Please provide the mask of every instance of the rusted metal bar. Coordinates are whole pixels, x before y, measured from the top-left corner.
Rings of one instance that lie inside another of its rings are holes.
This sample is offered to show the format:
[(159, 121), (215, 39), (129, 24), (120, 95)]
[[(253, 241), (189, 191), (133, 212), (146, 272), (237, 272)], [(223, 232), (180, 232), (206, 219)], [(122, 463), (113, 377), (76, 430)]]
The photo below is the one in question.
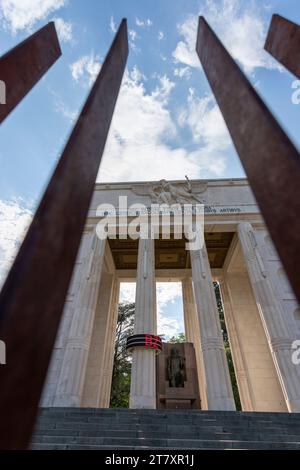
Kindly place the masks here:
[(61, 55), (61, 51), (54, 23), (55, 22), (51, 22), (32, 35), (12, 49), (0, 58), (0, 79), (5, 85), (6, 104), (0, 104), (0, 123), (4, 122), (3, 121), (42, 77)]
[(94, 188), (96, 177), (104, 148), (128, 55), (127, 20), (123, 19), (109, 52), (50, 181), (0, 295), (0, 339), (5, 341), (7, 350), (7, 364), (0, 367), (0, 449), (25, 449), (30, 439), (45, 378), (63, 309), (68, 288)]
[(272, 18), (267, 37), (264, 48), (278, 61), (288, 69), (292, 73), (300, 79), (300, 26), (275, 13)]
[(300, 217), (300, 157), (298, 151), (262, 100), (203, 17), (200, 16), (196, 49), (208, 80), (222, 113), (256, 199), (269, 231), (299, 302), (300, 300)]

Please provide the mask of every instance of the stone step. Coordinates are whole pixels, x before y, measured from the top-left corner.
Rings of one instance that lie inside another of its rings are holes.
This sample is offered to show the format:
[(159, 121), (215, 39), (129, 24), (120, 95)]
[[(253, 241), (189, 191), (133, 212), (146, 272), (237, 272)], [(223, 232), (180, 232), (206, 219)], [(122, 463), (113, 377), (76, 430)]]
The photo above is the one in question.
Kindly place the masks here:
[[(112, 414), (102, 413), (91, 413), (67, 412), (55, 413), (48, 412), (46, 413), (41, 413), (39, 416), (45, 420), (66, 419), (77, 421), (79, 416), (81, 421), (103, 420), (108, 422), (112, 420), (127, 421), (135, 422), (138, 421), (165, 421), (174, 420), (187, 421), (212, 422), (216, 421), (221, 422), (236, 422), (253, 423), (262, 422), (260, 423), (296, 424), (300, 425), (300, 414), (296, 417), (293, 415), (282, 416), (266, 417), (258, 415), (259, 416), (244, 416), (239, 414), (226, 416), (222, 415), (202, 415), (198, 413), (197, 414), (183, 415), (171, 412), (167, 414), (157, 414), (153, 415), (147, 414), (140, 414), (116, 413)], [(293, 416), (292, 420), (289, 416)]]
[(210, 416), (218, 416), (216, 417), (225, 416), (240, 417), (240, 418), (261, 416), (270, 419), (277, 417), (281, 418), (284, 417), (291, 419), (299, 419), (299, 414), (284, 412), (260, 412), (238, 411), (201, 410), (183, 410), (178, 409), (168, 410), (139, 409), (117, 408), (89, 408), (67, 407), (55, 407), (53, 408), (40, 408), (40, 413), (43, 414), (48, 413), (52, 414), (75, 413), (82, 415), (87, 414), (114, 414), (121, 415), (119, 414), (128, 415), (151, 415), (155, 414), (156, 416), (173, 414), (191, 416), (189, 415)]
[(300, 444), (287, 442), (283, 443), (274, 442), (250, 441), (202, 440), (195, 440), (169, 439), (151, 439), (144, 440), (123, 438), (115, 441), (110, 439), (105, 439), (94, 441), (90, 438), (84, 438), (77, 441), (65, 441), (57, 443), (53, 442), (37, 443), (33, 444), (32, 449), (46, 449), (50, 446), (57, 449), (62, 448), (72, 450), (81, 450), (112, 449), (116, 450), (127, 449), (176, 449), (245, 449), (270, 450), (300, 450)]
[[(250, 434), (244, 433), (211, 433), (200, 431), (192, 433), (183, 433), (178, 430), (170, 432), (169, 430), (167, 433), (168, 438), (188, 440), (193, 439), (197, 439), (209, 440), (213, 439), (218, 440), (235, 440), (256, 441), (293, 442), (300, 443), (300, 438), (299, 434), (295, 435), (291, 434), (280, 434), (276, 435), (272, 434), (260, 434), (254, 433)], [(72, 438), (83, 437), (100, 438), (105, 437), (120, 438), (124, 437), (124, 432), (120, 430), (118, 431), (109, 430), (100, 432), (88, 430), (84, 431), (64, 430), (59, 429), (40, 432), (36, 432), (32, 442), (46, 442), (51, 441), (51, 437), (56, 438), (52, 441), (59, 442), (60, 438), (65, 437)], [(129, 438), (162, 439), (166, 439), (166, 433), (134, 431), (126, 431), (126, 437)]]
[(276, 413), (252, 413), (234, 412), (170, 410), (111, 410), (64, 408), (42, 409), (32, 441), (32, 449), (115, 449), (152, 449), (168, 450), (189, 449), (300, 449), (300, 414)]
[(146, 422), (139, 422), (133, 423), (114, 420), (108, 422), (100, 420), (98, 421), (71, 421), (67, 419), (51, 421), (42, 420), (41, 419), (37, 425), (37, 429), (52, 429), (57, 427), (61, 428), (82, 429), (116, 429), (133, 430), (140, 429), (149, 430), (166, 431), (178, 426), (180, 424), (181, 431), (190, 431), (191, 429), (195, 430), (199, 428), (204, 429), (208, 429), (212, 431), (232, 431), (241, 432), (245, 430), (251, 431), (256, 430), (260, 432), (278, 432), (283, 433), (293, 431), (293, 433), (300, 433), (300, 426), (292, 424), (288, 426), (283, 424), (283, 425), (271, 423), (266, 424), (264, 423), (253, 423), (245, 425), (244, 423), (220, 423), (216, 422), (203, 424), (192, 421), (189, 423), (175, 423), (168, 421), (164, 423), (154, 422), (156, 421)]
[(300, 423), (300, 416), (293, 415), (273, 416), (273, 418), (259, 415), (245, 416), (239, 414), (225, 415), (222, 414), (218, 415), (213, 414), (211, 415), (195, 413), (185, 414), (182, 415), (172, 411), (168, 413), (152, 415), (148, 413), (141, 414), (133, 413), (132, 414), (121, 412), (123, 413), (81, 413), (72, 411), (73, 412), (43, 412), (39, 415), (45, 419), (53, 419), (66, 417), (69, 419), (77, 419), (79, 415), (82, 420), (93, 419), (117, 419), (132, 420), (134, 421), (143, 419), (144, 420), (149, 420), (157, 419), (155, 420), (177, 419), (184, 420), (219, 421), (231, 421), (258, 422), (256, 421), (265, 422), (292, 423), (290, 422)]

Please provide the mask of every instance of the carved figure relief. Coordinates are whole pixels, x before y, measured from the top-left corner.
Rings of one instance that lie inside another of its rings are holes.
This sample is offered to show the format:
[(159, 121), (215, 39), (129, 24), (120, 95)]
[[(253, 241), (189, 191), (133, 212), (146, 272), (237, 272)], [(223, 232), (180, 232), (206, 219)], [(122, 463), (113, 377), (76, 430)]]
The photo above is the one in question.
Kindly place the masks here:
[(198, 184), (200, 183), (193, 184), (186, 175), (186, 183), (171, 183), (163, 179), (156, 183), (149, 183), (133, 188), (132, 190), (135, 194), (143, 196), (150, 196), (151, 202), (158, 204), (194, 204), (198, 203), (203, 204), (204, 202), (198, 195), (206, 191), (207, 187), (206, 183)]

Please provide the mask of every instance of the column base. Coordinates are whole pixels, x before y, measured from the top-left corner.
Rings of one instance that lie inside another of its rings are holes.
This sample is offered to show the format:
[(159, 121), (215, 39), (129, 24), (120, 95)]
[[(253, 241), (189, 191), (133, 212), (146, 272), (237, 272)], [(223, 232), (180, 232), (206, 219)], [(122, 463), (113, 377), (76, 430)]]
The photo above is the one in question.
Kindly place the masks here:
[(129, 405), (130, 409), (156, 409), (156, 397), (150, 396), (142, 396), (132, 395), (134, 396), (130, 396), (130, 403)]
[(81, 401), (80, 397), (76, 396), (73, 396), (69, 395), (65, 396), (61, 395), (63, 396), (56, 396), (54, 402), (53, 406), (56, 407), (80, 407), (81, 405)]
[(229, 398), (225, 397), (210, 397), (209, 399), (208, 406), (208, 410), (229, 411), (236, 411), (236, 408), (234, 399)]
[(287, 400), (287, 403), (288, 411), (292, 413), (300, 413), (300, 399), (295, 399), (297, 400)]

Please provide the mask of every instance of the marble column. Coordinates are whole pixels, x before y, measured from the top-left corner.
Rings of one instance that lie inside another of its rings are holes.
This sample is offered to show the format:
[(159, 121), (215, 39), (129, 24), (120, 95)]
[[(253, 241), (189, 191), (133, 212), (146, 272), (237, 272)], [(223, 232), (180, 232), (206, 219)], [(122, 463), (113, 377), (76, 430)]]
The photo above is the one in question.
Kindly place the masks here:
[(206, 247), (204, 243), (203, 248), (198, 250), (191, 250), (190, 255), (191, 255), (192, 275), (200, 331), (201, 343), (201, 348), (203, 356), (205, 383), (208, 410), (236, 410), (225, 351), (223, 341), (218, 311), (211, 273)]
[(290, 334), (283, 309), (274, 288), (264, 264), (263, 258), (256, 240), (255, 231), (249, 222), (243, 222), (238, 225), (238, 233), (254, 295), (268, 341), (280, 382), (286, 401), (289, 411), (294, 412), (300, 412), (300, 367), (292, 363), (292, 345), (293, 339)]
[[(136, 287), (134, 334), (145, 333), (156, 334), (156, 296), (155, 273), (155, 249), (154, 240), (150, 239), (139, 239), (137, 274)], [(133, 349), (131, 381), (130, 400), (130, 408), (143, 408), (156, 409), (156, 386), (155, 363), (155, 351), (150, 349), (138, 348)]]
[(43, 392), (43, 396), (41, 402), (41, 406), (45, 407), (54, 406), (54, 402), (56, 398), (56, 393), (63, 361), (66, 344), (67, 342), (75, 306), (79, 291), (80, 281), (86, 269), (88, 253), (89, 253), (92, 245), (93, 234), (86, 226), (83, 233), (70, 284), (65, 304), (63, 313), (53, 351), (50, 364), (47, 375), (47, 380)]
[(242, 408), (243, 411), (255, 411), (254, 403), (248, 374), (240, 344), (239, 334), (236, 327), (232, 306), (226, 280), (222, 279), (220, 283), (220, 287), (222, 300), (224, 309), (224, 313), (226, 324), (235, 371)]
[(87, 256), (82, 270), (78, 293), (76, 299), (67, 342), (54, 402), (54, 406), (73, 406), (77, 407), (81, 406), (88, 357), (91, 340), (98, 293), (103, 265), (106, 240), (99, 240), (96, 234), (93, 234), (93, 239), (90, 253)]
[[(109, 327), (110, 323), (110, 312), (114, 288), (114, 274), (103, 267), (100, 284), (95, 316), (93, 325), (93, 329), (89, 353), (87, 368), (84, 383), (84, 391), (81, 406), (88, 407), (98, 407), (98, 401), (100, 385), (102, 382), (104, 357), (106, 348), (106, 340), (108, 335), (114, 344), (114, 340), (110, 336), (110, 331)], [(109, 406), (100, 406), (104, 408)]]
[(199, 325), (192, 280), (189, 276), (182, 280), (182, 294), (184, 314), (185, 333), (187, 341), (193, 343), (195, 351), (198, 379), (198, 383), (201, 402), (201, 409), (208, 409), (205, 386), (204, 367), (203, 357), (201, 349), (201, 343)]

